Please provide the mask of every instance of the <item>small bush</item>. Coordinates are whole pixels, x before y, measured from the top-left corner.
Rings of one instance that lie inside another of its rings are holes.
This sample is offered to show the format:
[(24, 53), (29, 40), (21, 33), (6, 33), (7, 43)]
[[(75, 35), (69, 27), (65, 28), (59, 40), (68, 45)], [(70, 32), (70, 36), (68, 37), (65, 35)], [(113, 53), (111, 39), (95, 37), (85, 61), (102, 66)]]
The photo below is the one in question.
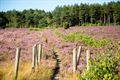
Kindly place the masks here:
[(68, 22), (64, 22), (63, 25), (63, 26), (64, 29), (68, 29), (69, 27), (69, 23)]
[(96, 60), (92, 60), (92, 58), (89, 63), (90, 63), (90, 69), (83, 74), (83, 75), (79, 77), (79, 80), (120, 80), (120, 76), (118, 75), (118, 71), (117, 67), (119, 64), (119, 62), (120, 58), (115, 58), (118, 56), (116, 56), (110, 52), (109, 52), (105, 54), (98, 54), (96, 58), (94, 59)]

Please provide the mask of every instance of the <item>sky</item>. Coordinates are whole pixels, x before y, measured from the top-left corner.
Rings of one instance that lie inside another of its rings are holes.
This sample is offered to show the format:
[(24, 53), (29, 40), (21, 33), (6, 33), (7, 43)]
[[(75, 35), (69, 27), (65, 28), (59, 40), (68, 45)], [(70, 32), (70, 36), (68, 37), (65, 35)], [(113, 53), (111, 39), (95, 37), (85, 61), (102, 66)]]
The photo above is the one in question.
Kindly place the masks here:
[(52, 11), (56, 8), (55, 7), (59, 5), (60, 6), (66, 5), (70, 5), (84, 3), (90, 3), (88, 4), (94, 3), (98, 3), (103, 4), (104, 2), (108, 3), (106, 2), (115, 1), (119, 1), (117, 0), (0, 0), (0, 11), (6, 11), (15, 9), (16, 10), (21, 11), (25, 9), (31, 9), (29, 8), (35, 9), (39, 9), (47, 11)]

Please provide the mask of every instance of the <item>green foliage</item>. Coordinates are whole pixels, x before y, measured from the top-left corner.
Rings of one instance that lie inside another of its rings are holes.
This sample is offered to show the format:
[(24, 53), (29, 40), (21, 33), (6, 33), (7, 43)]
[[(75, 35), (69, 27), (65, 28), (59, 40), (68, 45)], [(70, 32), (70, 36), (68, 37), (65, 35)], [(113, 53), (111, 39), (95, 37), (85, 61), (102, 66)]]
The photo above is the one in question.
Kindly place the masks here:
[(0, 12), (0, 28), (5, 28), (7, 23), (8, 23), (8, 21), (5, 16), (5, 13), (4, 12)]
[(40, 28), (34, 28), (30, 27), (29, 30), (32, 31), (40, 31)]
[(44, 19), (43, 19), (39, 21), (39, 25), (37, 26), (42, 27), (47, 27), (47, 21)]
[(52, 28), (58, 28), (60, 26), (56, 23), (53, 23)]
[(58, 29), (54, 29), (54, 33), (59, 37), (63, 37), (64, 35), (59, 32)]
[(87, 80), (85, 79), (90, 80), (119, 80), (120, 78), (118, 74), (117, 65), (118, 67), (120, 58), (115, 58), (118, 56), (116, 56), (110, 52), (109, 52), (105, 54), (97, 54), (97, 56), (95, 60), (92, 60), (91, 58), (90, 63), (90, 69), (84, 73), (85, 74), (80, 77), (79, 76), (79, 80)]
[(71, 33), (67, 35), (64, 37), (65, 42), (66, 41), (80, 41), (88, 45), (99, 48), (106, 45), (111, 43), (111, 41), (105, 39), (99, 40), (97, 40), (87, 35), (78, 33)]
[(63, 25), (63, 26), (64, 29), (68, 29), (69, 27), (69, 23), (68, 22), (64, 22)]
[(0, 16), (0, 28), (4, 28), (4, 27), (6, 23), (3, 17), (2, 19)]
[(120, 2), (118, 1), (116, 2), (110, 2), (106, 4), (83, 4), (77, 5), (79, 4), (64, 6), (58, 6), (51, 12), (45, 12), (44, 10), (40, 10), (36, 9), (34, 10), (32, 9), (20, 11), (13, 10), (5, 12), (0, 12), (0, 26), (11, 27), (24, 27), (29, 28), (30, 26), (35, 27), (46, 27), (50, 26), (59, 27), (63, 26), (65, 29), (69, 27), (70, 26), (74, 26), (78, 25), (83, 26), (96, 26), (109, 25), (113, 24), (116, 25), (120, 25), (120, 7)]
[(118, 47), (117, 54), (115, 55), (117, 59), (120, 59), (120, 43), (118, 43)]

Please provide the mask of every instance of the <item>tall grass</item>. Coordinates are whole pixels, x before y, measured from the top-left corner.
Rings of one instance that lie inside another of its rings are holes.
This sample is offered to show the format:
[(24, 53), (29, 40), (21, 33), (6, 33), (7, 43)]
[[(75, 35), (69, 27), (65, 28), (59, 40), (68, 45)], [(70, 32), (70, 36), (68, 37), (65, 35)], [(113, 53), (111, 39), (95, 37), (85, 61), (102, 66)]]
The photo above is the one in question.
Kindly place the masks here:
[[(18, 79), (16, 80), (50, 80), (53, 72), (52, 73), (52, 69), (50, 69), (47, 65), (43, 64), (39, 66), (37, 70), (35, 70), (35, 72), (32, 71), (30, 62), (23, 62), (25, 63), (21, 63), (19, 68), (18, 75)], [(14, 78), (14, 65), (12, 64), (8, 64), (5, 66), (0, 67), (0, 80), (13, 80)]]

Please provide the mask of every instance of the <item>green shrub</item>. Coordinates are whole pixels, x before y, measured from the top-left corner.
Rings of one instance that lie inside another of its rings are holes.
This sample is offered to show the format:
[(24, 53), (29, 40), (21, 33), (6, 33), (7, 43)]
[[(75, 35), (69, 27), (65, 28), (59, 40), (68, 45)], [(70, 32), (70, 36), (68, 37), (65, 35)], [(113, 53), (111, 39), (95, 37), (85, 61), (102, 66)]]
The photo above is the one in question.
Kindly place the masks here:
[(98, 54), (95, 60), (93, 60), (91, 59), (89, 63), (90, 63), (90, 69), (84, 73), (80, 78), (79, 76), (79, 80), (120, 80), (120, 78), (118, 74), (118, 71), (116, 67), (117, 67), (119, 63), (118, 63), (120, 59), (120, 58), (115, 58), (118, 56), (113, 55), (113, 54), (109, 52), (105, 54)]
[(80, 41), (84, 43), (93, 47), (99, 48), (104, 46), (108, 44), (111, 44), (111, 41), (105, 39), (97, 40), (87, 35), (78, 33), (71, 33), (69, 34), (65, 36), (64, 35), (64, 40), (67, 41)]
[(54, 33), (59, 37), (65, 36), (59, 32), (58, 29), (54, 29)]
[(69, 23), (67, 22), (63, 22), (63, 27), (64, 29), (68, 29), (69, 27)]

